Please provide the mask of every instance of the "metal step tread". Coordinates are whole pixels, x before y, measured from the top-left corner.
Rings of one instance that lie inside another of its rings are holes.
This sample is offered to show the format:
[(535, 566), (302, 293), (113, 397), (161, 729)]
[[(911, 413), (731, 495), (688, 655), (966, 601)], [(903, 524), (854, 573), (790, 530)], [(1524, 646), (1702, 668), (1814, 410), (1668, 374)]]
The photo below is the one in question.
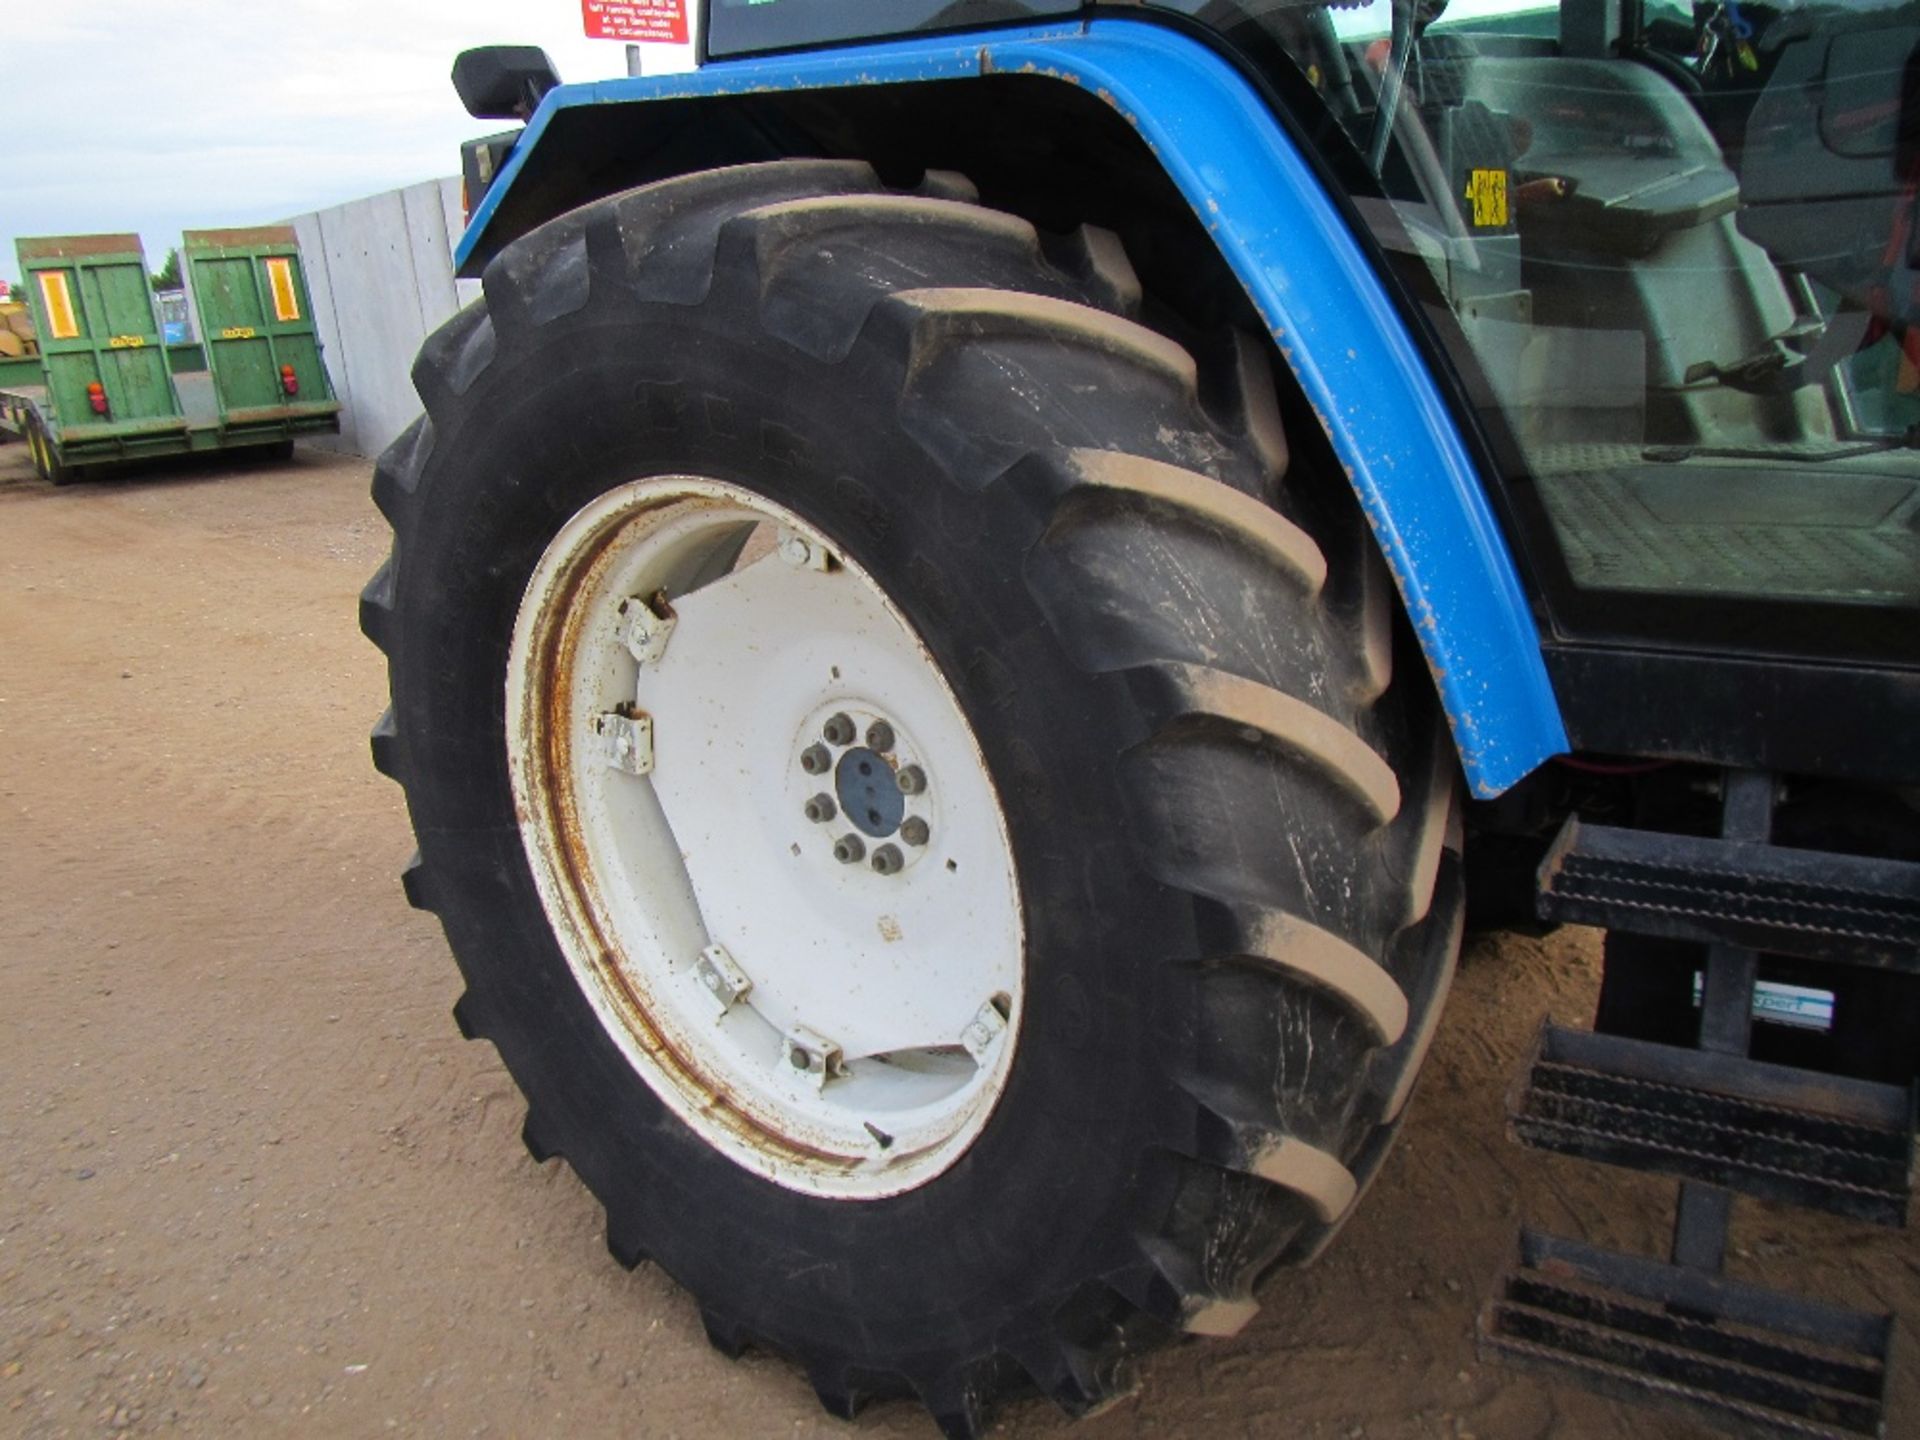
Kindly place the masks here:
[(1674, 835), (1585, 824), (1569, 818), (1540, 867), (1538, 906), (1544, 919), (1606, 926), (1631, 933), (1737, 946), (1806, 958), (1920, 971), (1920, 864), (1732, 840)]
[(1719, 1425), (1757, 1436), (1852, 1440), (1885, 1435), (1884, 1402), (1892, 1318), (1863, 1314), (1533, 1232), (1522, 1232), (1520, 1260), (1479, 1316), (1480, 1347), (1510, 1361), (1573, 1373), (1584, 1384), (1626, 1398), (1653, 1399), (1684, 1405)]
[(1907, 1218), (1915, 1156), (1912, 1095), (1901, 1089), (1615, 1036), (1603, 1036), (1547, 1025), (1525, 1077), (1508, 1102), (1513, 1138), (1536, 1148), (1726, 1187), (1743, 1193), (1900, 1227)]

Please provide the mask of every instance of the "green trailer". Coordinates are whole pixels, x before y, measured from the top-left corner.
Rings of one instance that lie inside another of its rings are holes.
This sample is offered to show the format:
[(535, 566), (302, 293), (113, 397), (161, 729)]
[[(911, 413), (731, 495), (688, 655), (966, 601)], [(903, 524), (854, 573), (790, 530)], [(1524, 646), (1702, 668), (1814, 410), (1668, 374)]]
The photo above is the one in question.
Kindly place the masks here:
[(22, 238), (16, 246), (40, 343), (38, 383), (0, 386), (0, 427), (25, 437), (40, 475), (58, 484), (106, 466), (157, 456), (253, 446), (288, 452), (298, 434), (338, 431), (338, 408), (323, 366), (293, 232), (288, 226), (248, 230), (189, 232), (185, 247), (208, 364), (206, 371), (174, 373), (153, 301), (144, 253), (137, 235)]
[(308, 428), (338, 429), (338, 408), (324, 367), (294, 230), (289, 225), (242, 229), (189, 231), (184, 235), (183, 256), (208, 364), (207, 381), (222, 430), (232, 444), (246, 443), (247, 435), (278, 442)]

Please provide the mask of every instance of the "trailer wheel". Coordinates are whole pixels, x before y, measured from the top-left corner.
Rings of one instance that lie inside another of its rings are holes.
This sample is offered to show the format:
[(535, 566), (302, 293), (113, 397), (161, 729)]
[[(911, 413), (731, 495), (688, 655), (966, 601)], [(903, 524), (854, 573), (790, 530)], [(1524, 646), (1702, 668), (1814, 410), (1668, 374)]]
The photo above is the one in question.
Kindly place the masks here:
[(67, 485), (67, 467), (63, 465), (38, 415), (28, 415), (27, 420), (27, 453), (33, 456), (33, 472), (43, 480), (48, 480), (57, 486)]
[(36, 472), (42, 478), (57, 486), (64, 486), (76, 478), (75, 471), (63, 463), (40, 417), (36, 413), (28, 418), (27, 437)]
[(1131, 1355), (1183, 1333), (1231, 1334), (1253, 1314), (1255, 1278), (1324, 1244), (1386, 1152), (1450, 977), (1461, 913), (1452, 753), (1392, 598), (1345, 487), (1291, 474), (1261, 343), (1222, 343), (1216, 368), (1139, 323), (1139, 285), (1110, 234), (1041, 235), (940, 174), (904, 194), (856, 163), (791, 162), (703, 174), (620, 195), (560, 218), (511, 246), (486, 269), (483, 298), (429, 340), (413, 373), (427, 413), (379, 461), (373, 495), (394, 527), (393, 553), (362, 596), (362, 628), (388, 655), (392, 705), (372, 736), (375, 763), (404, 786), (419, 847), (406, 892), (439, 916), (468, 986), (454, 1013), (465, 1034), (491, 1039), (529, 1101), (524, 1136), (535, 1158), (564, 1157), (606, 1208), (609, 1249), (629, 1267), (650, 1257), (697, 1297), (714, 1344), (793, 1356), (837, 1415), (876, 1395), (918, 1394), (949, 1435), (976, 1435), (995, 1402), (1032, 1384), (1077, 1414), (1121, 1392)]

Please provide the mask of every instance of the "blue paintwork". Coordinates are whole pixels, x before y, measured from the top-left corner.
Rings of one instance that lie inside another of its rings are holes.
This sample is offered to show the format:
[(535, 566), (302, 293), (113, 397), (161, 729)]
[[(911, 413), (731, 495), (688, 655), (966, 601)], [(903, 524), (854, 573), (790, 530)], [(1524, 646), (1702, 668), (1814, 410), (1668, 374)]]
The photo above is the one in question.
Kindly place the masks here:
[(1423, 359), (1364, 253), (1307, 163), (1253, 89), (1227, 62), (1196, 40), (1146, 21), (1106, 19), (723, 62), (685, 76), (630, 78), (561, 87), (548, 94), (456, 252), (463, 264), (552, 117), (570, 106), (1033, 72), (1079, 85), (1113, 105), (1143, 135), (1232, 265), (1325, 426), (1379, 539), (1435, 676), (1471, 788), (1480, 797), (1496, 795), (1568, 745), (1526, 597), (1471, 460)]
[(454, 256), (456, 269), (462, 268), (555, 114), (576, 106), (603, 103), (630, 103), (687, 98), (714, 98), (760, 92), (976, 78), (984, 73), (986, 51), (1006, 42), (1042, 43), (1084, 41), (1086, 27), (1076, 22), (930, 40), (920, 39), (713, 63), (691, 73), (656, 77), (626, 77), (556, 87), (548, 92), (472, 217)]

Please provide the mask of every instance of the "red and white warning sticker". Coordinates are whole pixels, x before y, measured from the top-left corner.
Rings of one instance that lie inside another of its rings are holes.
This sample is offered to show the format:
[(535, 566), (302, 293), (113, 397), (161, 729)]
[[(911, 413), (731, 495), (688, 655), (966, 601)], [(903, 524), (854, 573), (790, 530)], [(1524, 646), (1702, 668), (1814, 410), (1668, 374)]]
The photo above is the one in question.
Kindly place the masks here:
[(690, 39), (686, 0), (581, 0), (586, 37), (612, 40), (684, 44)]

